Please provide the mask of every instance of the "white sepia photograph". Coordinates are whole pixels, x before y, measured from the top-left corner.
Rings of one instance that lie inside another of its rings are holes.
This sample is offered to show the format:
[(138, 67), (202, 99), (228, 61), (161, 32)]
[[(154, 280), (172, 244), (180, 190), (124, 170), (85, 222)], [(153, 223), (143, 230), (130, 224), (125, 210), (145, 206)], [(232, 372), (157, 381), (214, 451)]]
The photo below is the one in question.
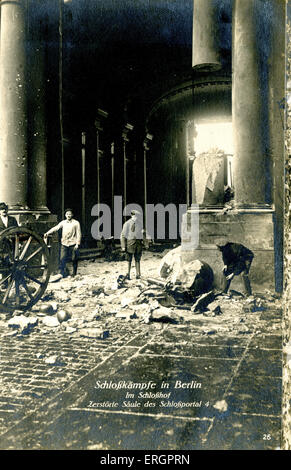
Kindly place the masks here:
[(291, 268), (291, 159), (291, 0), (0, 0), (0, 450), (93, 451), (95, 463), (136, 468), (142, 464), (190, 465), (191, 451), (291, 450)]

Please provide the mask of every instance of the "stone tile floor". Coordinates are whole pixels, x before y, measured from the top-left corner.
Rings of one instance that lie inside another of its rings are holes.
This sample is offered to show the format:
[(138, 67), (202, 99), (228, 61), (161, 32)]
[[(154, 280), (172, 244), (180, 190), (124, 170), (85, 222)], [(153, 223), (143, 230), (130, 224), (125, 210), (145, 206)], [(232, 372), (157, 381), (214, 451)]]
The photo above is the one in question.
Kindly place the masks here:
[[(76, 332), (68, 333), (64, 324), (52, 330), (39, 325), (27, 335), (12, 335), (2, 317), (0, 339), (0, 449), (90, 449), (109, 450), (158, 449), (162, 450), (219, 449), (276, 449), (280, 447), (281, 411), (281, 309), (279, 300), (270, 301), (265, 310), (245, 313), (245, 300), (240, 298), (222, 299), (222, 315), (213, 317), (182, 310), (175, 312), (181, 320), (176, 324), (157, 322), (145, 323), (138, 317), (129, 321), (117, 317), (109, 310), (122, 299), (123, 291), (112, 297), (91, 295), (91, 287), (104, 284), (105, 280), (110, 284), (125, 267), (125, 263), (105, 262), (81, 263), (79, 280), (66, 279), (58, 283), (49, 285), (46, 295), (73, 312), (72, 320), (81, 320), (96, 307), (103, 305), (106, 315), (98, 320), (98, 325), (109, 330), (109, 336), (104, 339), (82, 337)], [(148, 254), (143, 259), (143, 277), (155, 276), (160, 256)], [(124, 296), (136, 291), (137, 281), (131, 280)], [(57, 355), (57, 360), (50, 364), (44, 360), (52, 355)], [(150, 381), (152, 389), (129, 388), (133, 385), (145, 387)]]

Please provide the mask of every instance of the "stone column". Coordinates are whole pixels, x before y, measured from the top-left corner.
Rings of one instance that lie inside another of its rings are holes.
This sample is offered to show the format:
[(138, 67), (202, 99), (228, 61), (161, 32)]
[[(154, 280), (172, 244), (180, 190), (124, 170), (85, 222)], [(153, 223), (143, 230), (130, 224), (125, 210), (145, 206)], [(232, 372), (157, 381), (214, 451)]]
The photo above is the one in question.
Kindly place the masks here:
[(192, 67), (204, 71), (212, 71), (220, 69), (222, 65), (219, 48), (220, 47), (219, 40), (219, 28), (218, 5), (218, 0), (194, 0), (193, 15), (193, 44)]
[(86, 133), (82, 131), (81, 136), (81, 150), (82, 170), (82, 180), (81, 178), (82, 184), (81, 182), (82, 190), (82, 209), (81, 216), (83, 231), (86, 226)]
[(46, 119), (45, 96), (46, 85), (45, 74), (45, 53), (44, 46), (41, 40), (40, 31), (38, 31), (37, 37), (30, 42), (30, 98), (29, 102), (30, 104), (29, 133), (28, 147), (29, 151), (29, 204), (32, 210), (40, 212), (49, 212), (47, 205), (47, 140)]
[(95, 121), (96, 135), (96, 156), (97, 178), (97, 204), (100, 204), (101, 200), (100, 179), (100, 157), (102, 153), (100, 149), (100, 134), (103, 130), (102, 123), (103, 119), (107, 118), (108, 117), (108, 113), (98, 108), (97, 112), (97, 116)]
[[(127, 155), (127, 151), (126, 146), (127, 148), (127, 143), (129, 142), (128, 133), (133, 130), (133, 126), (131, 124), (127, 123), (124, 127), (122, 132), (123, 150), (123, 208), (125, 208), (127, 204)], [(124, 221), (126, 217), (127, 216), (124, 216)]]
[(111, 144), (110, 150), (111, 154), (111, 202), (112, 206), (111, 209), (113, 213), (114, 204), (115, 186), (115, 152), (115, 145), (113, 141)]
[(147, 133), (145, 138), (143, 142), (144, 154), (143, 164), (144, 188), (144, 227), (147, 227), (147, 153), (149, 150), (149, 144), (152, 140), (154, 136), (148, 133)]
[(26, 0), (6, 0), (1, 3), (1, 35), (0, 40), (1, 44), (0, 67), (0, 170), (1, 177), (0, 192), (0, 201), (5, 201), (12, 210), (23, 210), (28, 209), (27, 203), (27, 137), (26, 72)]
[(263, 50), (268, 47), (266, 43), (263, 49), (260, 43), (263, 39), (259, 24), (262, 4), (261, 0), (236, 0), (233, 19), (233, 93), (232, 97), (234, 140), (234, 181), (235, 199), (237, 207), (245, 208), (269, 208), (270, 196), (268, 192), (269, 175), (268, 134), (267, 105), (267, 74), (264, 74), (263, 63)]

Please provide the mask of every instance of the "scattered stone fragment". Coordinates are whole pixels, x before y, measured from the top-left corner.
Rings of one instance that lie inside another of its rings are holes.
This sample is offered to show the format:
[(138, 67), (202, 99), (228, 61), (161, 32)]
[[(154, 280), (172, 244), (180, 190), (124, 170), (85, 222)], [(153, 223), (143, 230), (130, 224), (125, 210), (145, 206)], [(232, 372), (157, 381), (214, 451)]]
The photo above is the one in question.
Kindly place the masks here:
[(46, 314), (51, 315), (55, 313), (55, 311), (52, 305), (44, 303), (39, 305), (38, 309), (41, 313), (45, 313)]
[(60, 323), (61, 323), (70, 319), (72, 315), (71, 314), (71, 313), (66, 310), (59, 310), (57, 313), (57, 318)]
[(79, 332), (80, 336), (81, 336), (98, 339), (105, 339), (109, 336), (109, 332), (108, 330), (104, 330), (100, 328), (82, 328), (84, 329), (80, 329)]
[(147, 311), (149, 312), (143, 312), (141, 316), (142, 321), (146, 324), (148, 324), (150, 322), (151, 318), (151, 312)]
[(128, 305), (133, 302), (134, 299), (132, 298), (125, 297), (121, 298), (121, 302), (120, 300), (121, 307), (124, 307)]
[(50, 327), (58, 327), (60, 324), (57, 318), (56, 317), (46, 316), (42, 318), (41, 321), (45, 326)]
[(73, 333), (77, 331), (77, 329), (69, 326), (66, 326), (65, 331), (65, 333), (69, 333), (69, 334)]
[(215, 299), (215, 296), (213, 291), (206, 293), (201, 295), (195, 302), (191, 308), (191, 311), (195, 313), (196, 312), (200, 313), (204, 311), (209, 304)]
[(217, 333), (217, 330), (213, 329), (209, 330), (204, 330), (203, 333), (208, 335), (212, 335)]
[(167, 323), (175, 323), (175, 324), (179, 322), (179, 319), (173, 315), (173, 313), (168, 309), (164, 307), (162, 307), (153, 311), (151, 317), (151, 321), (155, 321)]
[(26, 334), (27, 333), (34, 327), (38, 324), (38, 318), (34, 317), (29, 317), (29, 318), (23, 315), (22, 315), (11, 318), (7, 323), (9, 327), (15, 328), (19, 330), (22, 334)]
[(16, 330), (11, 332), (10, 332), (6, 334), (5, 333), (5, 337), (13, 337), (17, 335), (18, 335), (19, 332)]
[(220, 305), (212, 306), (211, 304), (211, 308), (210, 311), (211, 311), (213, 316), (218, 316), (222, 314), (222, 311)]
[(226, 401), (224, 400), (219, 400), (221, 401), (217, 401), (213, 406), (213, 408), (217, 409), (218, 411), (223, 413), (227, 411), (228, 409), (228, 405)]
[(24, 316), (28, 316), (29, 314), (29, 312), (24, 312), (21, 310), (14, 310), (12, 316), (13, 317), (24, 315)]
[(47, 364), (54, 365), (64, 365), (64, 363), (61, 357), (62, 356), (55, 355), (53, 355), (48, 357), (43, 361)]
[(60, 281), (62, 278), (63, 280), (63, 276), (60, 274), (55, 274), (57, 275), (52, 275), (50, 278), (49, 283), (52, 283)]
[(91, 291), (93, 295), (97, 295), (104, 294), (104, 287), (100, 286), (96, 286), (98, 287), (92, 287)]
[(50, 304), (54, 312), (56, 312), (58, 310), (58, 306), (57, 302), (51, 302)]
[(240, 292), (234, 290), (230, 290), (229, 292), (231, 297), (237, 297), (244, 298), (244, 294), (243, 294)]
[(129, 321), (130, 319), (134, 319), (137, 318), (136, 312), (130, 309), (121, 309), (120, 311), (116, 313), (115, 317), (118, 318), (123, 318)]

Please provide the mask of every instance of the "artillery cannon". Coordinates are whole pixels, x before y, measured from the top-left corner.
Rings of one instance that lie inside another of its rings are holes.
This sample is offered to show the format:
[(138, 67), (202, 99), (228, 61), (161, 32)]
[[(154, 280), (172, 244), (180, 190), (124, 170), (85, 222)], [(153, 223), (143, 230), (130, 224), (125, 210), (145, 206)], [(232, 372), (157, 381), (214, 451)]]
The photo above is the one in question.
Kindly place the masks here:
[(7, 228), (0, 233), (0, 311), (10, 313), (16, 310), (25, 311), (29, 309), (40, 300), (46, 290), (50, 275), (49, 251), (47, 245), (40, 236), (27, 228), (19, 226)]

